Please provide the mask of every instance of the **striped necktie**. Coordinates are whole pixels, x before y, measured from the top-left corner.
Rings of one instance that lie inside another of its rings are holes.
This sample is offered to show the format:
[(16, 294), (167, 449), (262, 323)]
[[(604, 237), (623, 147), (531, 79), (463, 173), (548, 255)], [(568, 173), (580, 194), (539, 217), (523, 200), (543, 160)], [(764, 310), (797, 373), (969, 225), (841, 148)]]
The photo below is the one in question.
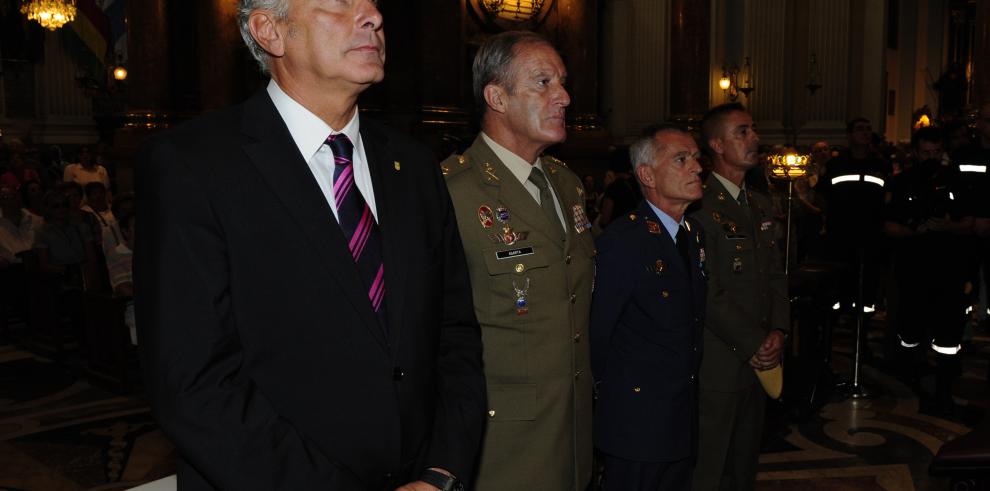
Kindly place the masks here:
[(368, 297), (383, 329), (387, 331), (384, 300), (385, 296), (384, 267), (382, 257), (382, 243), (380, 231), (369, 206), (355, 185), (352, 161), (353, 145), (346, 135), (342, 134), (329, 135), (325, 142), (333, 151), (335, 165), (333, 179), (333, 188), (338, 220), (361, 278), (368, 292)]

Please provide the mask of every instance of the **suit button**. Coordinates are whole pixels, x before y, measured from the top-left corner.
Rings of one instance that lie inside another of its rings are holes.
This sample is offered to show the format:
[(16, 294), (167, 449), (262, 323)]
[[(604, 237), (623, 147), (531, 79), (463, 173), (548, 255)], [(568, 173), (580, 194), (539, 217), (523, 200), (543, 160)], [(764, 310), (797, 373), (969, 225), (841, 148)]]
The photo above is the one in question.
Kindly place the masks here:
[(576, 294), (571, 294), (569, 298), (570, 303), (574, 304), (576, 302), (576, 298), (577, 298)]
[(494, 418), (496, 413), (496, 411), (494, 410), (490, 410), (489, 409), (488, 414), (490, 418)]
[(565, 264), (570, 264), (572, 259), (572, 257), (571, 255), (567, 255), (565, 258)]
[(670, 295), (671, 294), (667, 291), (665, 290), (661, 292), (661, 296), (664, 298), (668, 298)]
[(574, 334), (573, 339), (576, 344), (580, 339), (582, 333), (578, 332)]
[(730, 346), (730, 350), (734, 352), (737, 351), (736, 347), (732, 346)]
[(577, 380), (583, 372), (582, 370), (577, 370), (574, 375), (574, 379)]
[(692, 382), (695, 381), (696, 377), (693, 373), (690, 377), (690, 379)]

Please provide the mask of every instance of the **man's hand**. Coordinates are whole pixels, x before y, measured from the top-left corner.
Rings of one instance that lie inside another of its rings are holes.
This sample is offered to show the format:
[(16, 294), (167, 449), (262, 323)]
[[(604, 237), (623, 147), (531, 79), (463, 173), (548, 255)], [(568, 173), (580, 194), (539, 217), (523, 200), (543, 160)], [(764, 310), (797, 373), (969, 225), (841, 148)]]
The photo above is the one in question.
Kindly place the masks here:
[(415, 481), (399, 487), (395, 491), (439, 491), (439, 489), (429, 484), (422, 481)]
[(781, 355), (785, 342), (785, 336), (783, 332), (779, 330), (772, 330), (767, 336), (756, 354), (751, 358), (749, 363), (753, 368), (763, 371), (771, 369), (777, 366), (780, 362)]

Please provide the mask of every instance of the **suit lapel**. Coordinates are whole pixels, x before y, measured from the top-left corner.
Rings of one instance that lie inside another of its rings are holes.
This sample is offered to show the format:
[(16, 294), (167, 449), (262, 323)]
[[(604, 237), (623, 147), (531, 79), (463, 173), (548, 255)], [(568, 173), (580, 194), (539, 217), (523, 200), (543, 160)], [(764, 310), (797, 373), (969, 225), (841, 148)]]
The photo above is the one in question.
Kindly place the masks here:
[[(662, 257), (667, 258), (668, 262), (686, 278), (689, 271), (688, 265), (684, 265), (681, 257), (676, 245), (675, 238), (670, 235), (663, 223), (647, 202), (644, 199), (641, 203), (637, 213), (648, 220), (655, 222), (659, 229), (659, 233), (655, 233), (649, 232), (654, 238), (659, 249), (662, 253)], [(694, 261), (693, 256), (690, 260)]]
[[(524, 187), (508, 169), (479, 135), (466, 153), (470, 156), (474, 167), (482, 176), (482, 180), (495, 188), (495, 199), (508, 208), (512, 214), (513, 227), (518, 231), (520, 221), (529, 226), (529, 234), (538, 234), (544, 236), (550, 243), (560, 245), (559, 235), (552, 236), (547, 232), (557, 225), (550, 222), (539, 205)], [(493, 179), (488, 174), (489, 169), (498, 179)]]
[(358, 272), (340, 228), (310, 169), (294, 143), (288, 130), (266, 92), (261, 90), (245, 104), (242, 131), (253, 139), (242, 146), (249, 159), (287, 210), (288, 214), (299, 225), (304, 237), (329, 274), (340, 284), (348, 301), (359, 315), (365, 326), (385, 349), (385, 339), (372, 309)]

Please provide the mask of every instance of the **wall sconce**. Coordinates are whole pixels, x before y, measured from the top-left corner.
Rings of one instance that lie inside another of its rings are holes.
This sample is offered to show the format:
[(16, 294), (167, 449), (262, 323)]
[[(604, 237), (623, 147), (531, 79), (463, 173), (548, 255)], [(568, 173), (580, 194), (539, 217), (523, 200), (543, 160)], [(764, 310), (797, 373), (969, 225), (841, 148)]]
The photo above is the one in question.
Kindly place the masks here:
[(526, 21), (541, 13), (544, 6), (545, 0), (481, 0), (483, 6), (487, 13), (493, 16), (515, 21)]
[(822, 88), (821, 79), (821, 71), (816, 59), (816, 54), (812, 53), (810, 56), (808, 82), (805, 86), (809, 90), (809, 95), (813, 95), (818, 89)]
[(126, 80), (128, 73), (125, 67), (121, 66), (116, 66), (113, 70), (112, 74), (114, 79), (118, 81), (122, 81)]
[[(718, 83), (720, 88), (725, 92), (729, 100), (735, 102), (738, 98), (739, 91), (745, 94), (748, 100), (749, 96), (755, 89), (750, 80), (751, 66), (749, 57), (746, 57), (744, 66), (742, 70), (737, 66), (734, 65), (730, 67), (723, 66), (723, 73)], [(744, 77), (744, 83), (740, 84), (738, 80), (740, 77)]]

